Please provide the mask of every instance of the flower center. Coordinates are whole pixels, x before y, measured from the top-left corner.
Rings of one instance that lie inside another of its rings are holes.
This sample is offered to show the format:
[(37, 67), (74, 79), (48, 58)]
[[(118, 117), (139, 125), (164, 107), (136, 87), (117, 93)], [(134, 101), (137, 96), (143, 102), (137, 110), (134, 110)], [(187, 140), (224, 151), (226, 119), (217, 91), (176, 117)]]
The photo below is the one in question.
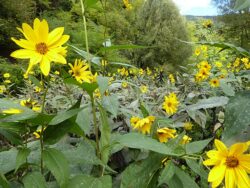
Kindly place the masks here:
[(167, 104), (168, 107), (171, 107), (172, 105), (171, 101), (170, 103), (169, 101)]
[(233, 156), (229, 156), (231, 157), (227, 157), (226, 162), (227, 167), (232, 168), (236, 167), (237, 165), (238, 167), (239, 162), (237, 158)]
[(47, 53), (48, 52), (48, 48), (46, 44), (47, 43), (42, 42), (37, 44), (36, 43), (36, 48), (37, 52), (43, 55)]
[(81, 74), (79, 70), (75, 70), (74, 75), (77, 77), (81, 76)]

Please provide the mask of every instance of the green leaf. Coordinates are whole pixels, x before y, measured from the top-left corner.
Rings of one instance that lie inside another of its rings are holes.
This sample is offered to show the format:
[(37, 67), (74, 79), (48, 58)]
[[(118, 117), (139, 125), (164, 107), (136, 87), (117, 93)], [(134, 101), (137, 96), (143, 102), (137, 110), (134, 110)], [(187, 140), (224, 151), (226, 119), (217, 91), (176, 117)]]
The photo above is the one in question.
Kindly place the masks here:
[(78, 124), (82, 131), (84, 131), (85, 134), (88, 135), (90, 134), (91, 126), (91, 118), (90, 114), (91, 114), (90, 110), (90, 106), (88, 104), (88, 107), (81, 110), (78, 114), (76, 119), (76, 123)]
[(188, 187), (193, 188), (199, 188), (199, 187), (195, 182), (190, 176), (191, 175), (189, 175), (179, 168), (180, 167), (175, 166), (174, 172), (175, 170), (175, 175), (180, 179), (182, 183), (182, 187), (177, 187), (180, 188), (184, 188)]
[(226, 83), (226, 81), (224, 80), (220, 80), (220, 86), (222, 89), (222, 91), (226, 94), (224, 95), (230, 96), (234, 96), (235, 94), (234, 88), (232, 87), (230, 83)]
[(161, 162), (164, 157), (165, 156), (161, 155), (155, 153), (151, 153), (148, 158), (145, 159), (141, 161), (135, 162), (131, 164), (123, 171), (121, 176), (122, 176), (121, 184), (120, 188), (147, 188), (150, 183), (151, 180), (155, 173), (161, 166)]
[(15, 169), (15, 162), (6, 162), (9, 161), (15, 161), (16, 159), (17, 153), (18, 153), (17, 149), (13, 148), (7, 151), (0, 152), (0, 174), (5, 174)]
[(160, 176), (159, 177), (158, 182), (158, 186), (159, 186), (164, 183), (166, 183), (170, 181), (174, 175), (175, 171), (174, 172), (175, 168), (175, 167), (172, 161), (170, 160), (169, 160), (162, 171)]
[(118, 115), (119, 105), (119, 101), (117, 95), (113, 94), (109, 96), (104, 96), (102, 102), (104, 108), (109, 112), (116, 117)]
[(78, 114), (78, 112), (79, 112), (84, 108), (76, 108), (78, 109), (73, 109), (59, 113), (49, 122), (49, 125), (56, 125), (63, 122), (68, 119), (69, 119), (74, 116)]
[(7, 180), (4, 175), (0, 173), (0, 188), (10, 188), (9, 182)]
[(87, 175), (78, 175), (74, 177), (73, 177), (69, 182), (67, 186), (69, 188), (103, 188), (112, 188), (112, 180), (111, 176), (106, 175), (99, 178), (97, 178)]
[(250, 0), (236, 0), (235, 5), (233, 9), (237, 11), (244, 9), (246, 9), (250, 8)]
[(101, 133), (100, 141), (101, 151), (101, 159), (105, 165), (106, 164), (107, 164), (109, 158), (110, 152), (110, 143), (111, 131), (110, 126), (108, 120), (107, 114), (101, 105), (97, 105), (99, 106), (101, 121), (101, 125), (100, 129)]
[(228, 104), (225, 109), (225, 121), (224, 126), (225, 126), (224, 130), (222, 134), (222, 140), (227, 143), (229, 144), (236, 142), (243, 141), (247, 141), (249, 138), (249, 129), (250, 115), (249, 117), (250, 111), (250, 91), (246, 91), (242, 92), (236, 93), (235, 97), (230, 98)]
[[(181, 180), (175, 173), (174, 175), (167, 184), (168, 184), (168, 188), (183, 188), (183, 185)], [(184, 188), (186, 188), (185, 186)]]
[(207, 180), (208, 174), (203, 168), (203, 165), (199, 164), (194, 160), (190, 159), (185, 159), (187, 164), (190, 168), (190, 169), (200, 176), (202, 178), (206, 180)]
[(226, 97), (222, 96), (220, 97), (211, 97), (207, 99), (203, 99), (199, 100), (196, 104), (190, 105), (186, 107), (186, 110), (194, 111), (200, 109), (204, 109), (217, 107), (226, 105), (227, 104), (229, 99)]
[(84, 4), (86, 8), (86, 9), (91, 7), (95, 5), (98, 1), (99, 0), (84, 0)]
[(204, 129), (206, 124), (206, 115), (200, 111), (198, 110), (193, 111), (189, 110), (187, 110), (188, 115), (198, 124)]
[(60, 186), (60, 187), (64, 187), (66, 184), (68, 180), (69, 176), (69, 169), (68, 162), (64, 155), (59, 151), (55, 149), (50, 148), (43, 150), (43, 153), (42, 158), (43, 156), (45, 166), (50, 170), (55, 177)]
[(149, 116), (149, 112), (148, 111), (145, 107), (141, 101), (140, 102), (140, 109), (142, 113), (144, 118), (148, 116)]
[(109, 77), (105, 77), (99, 76), (97, 77), (97, 81), (99, 88), (99, 90), (102, 97), (103, 95), (108, 88), (109, 84)]
[(209, 143), (212, 139), (213, 138), (209, 138), (209, 139), (198, 141), (193, 142), (186, 144), (186, 153), (189, 154), (198, 153), (202, 151)]
[(127, 133), (129, 134), (120, 135), (116, 137), (116, 142), (117, 142), (124, 146), (132, 148), (140, 149), (144, 149), (167, 155), (172, 156), (180, 156), (185, 153), (183, 152), (179, 152), (175, 151), (175, 148), (169, 147), (165, 144), (159, 142), (149, 137), (139, 133)]
[(42, 88), (42, 85), (41, 85), (39, 80), (35, 77), (33, 75), (29, 75), (29, 80), (36, 86), (40, 88)]
[(77, 124), (72, 120), (69, 119), (59, 124), (53, 126), (49, 126), (45, 129), (43, 137), (46, 144), (50, 144), (51, 145), (56, 143), (66, 134)]
[(119, 62), (110, 62), (109, 65), (117, 65), (127, 67), (132, 67), (137, 69), (137, 67), (133, 65), (128, 64)]
[(23, 148), (19, 150), (16, 158), (16, 164), (15, 173), (21, 165), (25, 163), (27, 158), (29, 155), (31, 151), (31, 150), (27, 148)]
[(5, 129), (0, 127), (0, 135), (4, 136), (7, 140), (11, 142), (12, 144), (21, 145), (23, 141), (22, 142), (22, 138), (18, 133), (8, 130)]
[(45, 188), (47, 187), (46, 182), (44, 178), (41, 173), (36, 171), (37, 172), (33, 172), (29, 173), (23, 178), (24, 188)]

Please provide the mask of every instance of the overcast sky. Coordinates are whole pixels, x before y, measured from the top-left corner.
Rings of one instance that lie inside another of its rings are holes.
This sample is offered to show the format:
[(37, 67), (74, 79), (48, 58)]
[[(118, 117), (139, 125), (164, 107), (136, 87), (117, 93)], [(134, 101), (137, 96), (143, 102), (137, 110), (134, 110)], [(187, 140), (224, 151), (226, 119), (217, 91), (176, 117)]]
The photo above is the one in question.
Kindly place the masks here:
[(215, 7), (213, 6), (212, 5), (211, 0), (173, 0), (179, 8), (182, 15), (192, 15), (203, 16), (207, 15), (208, 16), (217, 15), (217, 11)]

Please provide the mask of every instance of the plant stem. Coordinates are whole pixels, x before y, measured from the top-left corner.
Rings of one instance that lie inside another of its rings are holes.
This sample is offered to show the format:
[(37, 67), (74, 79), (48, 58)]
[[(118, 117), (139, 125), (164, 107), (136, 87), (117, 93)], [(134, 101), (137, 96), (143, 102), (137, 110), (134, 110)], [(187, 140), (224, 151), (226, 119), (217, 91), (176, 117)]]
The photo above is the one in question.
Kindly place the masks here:
[(99, 159), (101, 159), (100, 149), (99, 144), (99, 128), (97, 124), (97, 120), (95, 107), (95, 103), (93, 95), (91, 97), (92, 113), (93, 115), (93, 120), (95, 132), (96, 146), (96, 153)]
[(80, 1), (81, 3), (82, 14), (84, 27), (85, 39), (85, 43), (87, 54), (87, 60), (89, 64), (89, 69), (91, 72), (91, 63), (89, 49), (88, 41), (87, 26), (85, 14), (85, 9), (84, 5), (83, 0)]

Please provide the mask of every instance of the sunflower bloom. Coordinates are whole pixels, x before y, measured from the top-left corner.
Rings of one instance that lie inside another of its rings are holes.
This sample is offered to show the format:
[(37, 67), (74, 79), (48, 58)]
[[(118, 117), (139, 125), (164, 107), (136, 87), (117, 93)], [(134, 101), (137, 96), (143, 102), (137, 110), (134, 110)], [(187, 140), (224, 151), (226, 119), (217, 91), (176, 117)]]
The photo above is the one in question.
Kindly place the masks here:
[(209, 81), (211, 82), (209, 82), (211, 87), (219, 87), (220, 85), (219, 79), (215, 78), (214, 78)]
[(79, 83), (88, 82), (86, 83), (91, 83), (92, 79), (93, 81), (93, 76), (91, 72), (91, 71), (87, 70), (89, 69), (89, 67), (86, 63), (81, 60), (76, 59), (74, 65), (74, 67), (70, 62), (69, 65), (71, 68), (72, 69), (68, 72), (74, 77), (75, 77), (75, 78)]
[(222, 182), (225, 178), (225, 188), (245, 188), (250, 187), (250, 181), (249, 177), (247, 173), (250, 173), (250, 154), (244, 154), (248, 149), (248, 143), (237, 143), (233, 145), (228, 149), (224, 144), (224, 143), (216, 139), (215, 142), (215, 146), (217, 150), (211, 150), (207, 152), (208, 159), (202, 163), (205, 165), (210, 166), (215, 166), (211, 170), (208, 177), (208, 182), (211, 182), (213, 188), (218, 187)]
[(163, 104), (163, 108), (166, 112), (168, 115), (172, 115), (177, 112), (178, 107), (179, 103), (179, 102), (175, 94), (174, 93), (170, 93), (169, 96), (165, 96), (165, 100)]
[(41, 110), (40, 104), (39, 106), (38, 103), (36, 101), (32, 101), (30, 98), (26, 100), (21, 100), (20, 103), (20, 105), (31, 109), (36, 112), (40, 112)]
[(30, 59), (28, 68), (25, 74), (27, 74), (32, 70), (33, 66), (39, 64), (42, 72), (46, 77), (49, 74), (51, 65), (50, 64), (52, 61), (57, 63), (66, 64), (66, 60), (64, 56), (65, 55), (66, 47), (61, 46), (68, 41), (70, 35), (63, 35), (64, 29), (65, 28), (61, 27), (57, 28), (50, 32), (49, 31), (49, 27), (47, 21), (43, 19), (41, 22), (37, 17), (33, 24), (33, 28), (26, 23), (22, 23), (22, 28), (16, 28), (24, 35), (25, 39), (18, 40), (14, 38), (11, 38), (17, 45), (23, 48), (15, 51), (11, 53), (11, 56), (15, 58), (26, 59)]
[(153, 116), (147, 116), (146, 118), (142, 118), (142, 119), (138, 117), (132, 117), (130, 121), (133, 128), (138, 130), (140, 132), (144, 134), (150, 133), (151, 127), (155, 119), (155, 117)]
[(174, 134), (176, 134), (176, 130), (167, 128), (168, 127), (164, 127), (164, 128), (157, 129), (157, 135), (160, 142), (164, 143), (168, 141), (168, 139), (173, 138), (177, 135)]

